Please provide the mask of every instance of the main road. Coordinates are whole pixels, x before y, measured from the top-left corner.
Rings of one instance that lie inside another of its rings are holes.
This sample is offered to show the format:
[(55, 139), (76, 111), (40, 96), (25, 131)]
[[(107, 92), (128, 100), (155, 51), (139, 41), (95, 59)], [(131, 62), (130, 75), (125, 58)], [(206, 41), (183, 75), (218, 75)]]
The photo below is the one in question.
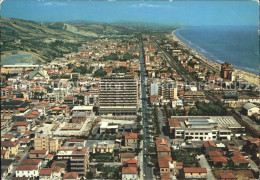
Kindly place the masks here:
[(150, 139), (148, 122), (147, 113), (147, 103), (146, 86), (147, 82), (146, 77), (146, 72), (145, 63), (144, 52), (142, 38), (141, 36), (139, 46), (139, 50), (140, 70), (140, 84), (141, 92), (142, 110), (142, 114), (143, 134), (143, 178), (144, 179), (150, 180), (154, 178), (153, 177), (152, 167), (150, 166), (149, 165), (150, 160), (148, 150), (149, 152), (150, 143)]

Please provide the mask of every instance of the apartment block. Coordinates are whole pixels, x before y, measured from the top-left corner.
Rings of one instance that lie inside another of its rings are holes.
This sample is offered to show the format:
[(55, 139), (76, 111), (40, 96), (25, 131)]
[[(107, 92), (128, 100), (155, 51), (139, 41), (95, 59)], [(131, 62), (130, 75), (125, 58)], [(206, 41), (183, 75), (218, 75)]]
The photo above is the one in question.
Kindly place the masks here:
[(45, 136), (41, 135), (40, 137), (39, 135), (34, 138), (34, 149), (37, 150), (48, 150), (50, 152), (57, 152), (58, 148), (59, 148), (59, 144), (58, 139), (54, 138), (51, 137), (53, 136), (47, 136), (49, 135)]
[(138, 94), (138, 81), (137, 77), (130, 75), (126, 75), (122, 73), (117, 73), (119, 74), (113, 74), (109, 76), (102, 78), (99, 84), (99, 114), (102, 115), (136, 115), (137, 108)]

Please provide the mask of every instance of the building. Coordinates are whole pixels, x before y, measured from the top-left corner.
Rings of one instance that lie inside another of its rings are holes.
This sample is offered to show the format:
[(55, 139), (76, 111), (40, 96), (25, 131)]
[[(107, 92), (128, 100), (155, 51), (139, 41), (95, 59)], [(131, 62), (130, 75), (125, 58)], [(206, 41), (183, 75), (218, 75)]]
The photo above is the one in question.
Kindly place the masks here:
[(39, 180), (52, 180), (53, 178), (53, 173), (51, 168), (42, 168), (41, 170), (40, 168), (39, 175)]
[(42, 160), (38, 159), (27, 159), (23, 161), (22, 164), (17, 167), (15, 173), (16, 173), (16, 177), (20, 177), (35, 178), (39, 176), (39, 171), (42, 165)]
[(56, 155), (58, 160), (68, 160), (71, 172), (77, 172), (79, 176), (84, 177), (86, 176), (87, 170), (89, 166), (89, 153), (87, 148), (85, 147), (63, 147), (65, 148), (61, 148)]
[(153, 95), (159, 95), (159, 85), (156, 83), (154, 83), (150, 85), (150, 93), (151, 97)]
[(110, 144), (106, 142), (100, 142), (96, 144), (93, 144), (92, 148), (92, 152), (95, 153), (108, 153), (106, 152), (110, 153), (113, 153), (115, 144)]
[(129, 133), (125, 134), (125, 146), (130, 147), (136, 148), (137, 147), (138, 135), (137, 133)]
[(86, 113), (87, 112), (74, 112), (72, 115), (72, 123), (78, 123), (85, 122), (87, 118)]
[(37, 150), (47, 150), (51, 153), (53, 152), (57, 152), (57, 151), (59, 147), (59, 142), (57, 138), (52, 138), (52, 136), (48, 135), (37, 135), (34, 139), (34, 149)]
[(99, 84), (99, 114), (102, 115), (136, 115), (137, 111), (138, 93), (138, 82), (137, 78), (138, 77), (121, 74), (113, 74), (113, 75), (102, 78)]
[(242, 111), (243, 113), (248, 116), (251, 116), (256, 113), (259, 114), (260, 113), (259, 109), (260, 108), (252, 103), (247, 103), (243, 106)]
[(29, 107), (29, 103), (23, 101), (13, 100), (12, 101), (6, 102), (1, 102), (1, 119), (6, 119), (11, 118), (11, 115), (19, 114), (21, 109), (24, 111), (22, 112), (26, 111)]
[(48, 154), (48, 150), (30, 150), (29, 154), (29, 158), (36, 158), (45, 159), (45, 158)]
[(207, 156), (208, 154), (208, 152), (216, 151), (217, 149), (217, 147), (215, 143), (211, 141), (208, 141), (203, 143), (203, 147), (206, 153)]
[(206, 168), (194, 167), (185, 167), (183, 168), (185, 179), (204, 179), (206, 180), (207, 178), (207, 170)]
[(79, 112), (84, 112), (86, 116), (92, 116), (93, 114), (93, 106), (74, 106), (72, 110), (72, 113), (77, 113), (75, 112), (81, 113)]
[(135, 158), (135, 154), (133, 153), (121, 153), (120, 158), (121, 156), (121, 161), (122, 163), (127, 161), (133, 158)]
[(13, 125), (12, 129), (13, 131), (22, 133), (22, 134), (30, 130), (31, 126), (30, 122), (24, 121), (16, 121), (18, 122), (14, 122)]
[(79, 179), (79, 174), (76, 172), (69, 172), (65, 173), (65, 174), (63, 179), (66, 180), (79, 180), (80, 178)]
[(225, 81), (225, 79), (230, 80), (232, 80), (232, 75), (234, 71), (234, 69), (231, 64), (230, 64), (226, 62), (222, 64), (221, 67), (221, 76)]
[(183, 95), (184, 100), (189, 101), (204, 101), (206, 98), (205, 94), (203, 93), (205, 92), (199, 91), (188, 91), (184, 92), (184, 97)]
[(16, 155), (18, 152), (20, 145), (18, 141), (1, 141), (1, 151), (4, 150), (6, 150), (10, 152), (10, 155)]
[(122, 180), (137, 180), (138, 178), (138, 174), (137, 167), (122, 167)]
[(10, 155), (10, 154), (9, 150), (1, 150), (1, 159), (9, 159)]
[(236, 180), (236, 178), (233, 173), (222, 173), (218, 176), (220, 176), (219, 179), (222, 180)]
[(168, 119), (169, 126), (170, 130), (170, 134), (176, 139), (185, 139), (191, 141), (201, 141), (222, 140), (231, 140), (231, 136), (237, 136), (241, 135), (244, 131), (245, 128), (240, 125), (232, 116), (172, 116), (171, 119)]

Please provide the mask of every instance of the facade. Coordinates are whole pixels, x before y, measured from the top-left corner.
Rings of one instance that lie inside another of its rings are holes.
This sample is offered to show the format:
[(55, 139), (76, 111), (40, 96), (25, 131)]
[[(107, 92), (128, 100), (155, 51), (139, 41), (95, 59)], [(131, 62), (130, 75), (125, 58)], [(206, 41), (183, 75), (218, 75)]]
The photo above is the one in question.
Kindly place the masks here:
[(231, 136), (237, 134), (244, 132), (244, 127), (243, 127), (231, 116), (172, 116), (172, 118), (168, 119), (170, 131), (171, 135), (172, 135), (177, 139), (187, 139), (191, 141), (201, 141), (222, 140), (231, 140)]
[(138, 178), (138, 174), (137, 167), (123, 167), (122, 170), (122, 180), (137, 180)]
[(52, 136), (46, 135), (47, 136), (43, 135), (39, 135), (34, 138), (34, 149), (37, 150), (48, 150), (50, 152), (57, 152), (59, 145), (58, 139), (52, 138)]
[(16, 155), (18, 152), (20, 146), (18, 141), (1, 141), (1, 151), (4, 150), (6, 150), (10, 152), (10, 155)]
[(85, 147), (64, 147), (64, 149), (59, 150), (57, 154), (57, 159), (60, 160), (69, 160), (69, 163), (71, 172), (77, 172), (79, 176), (83, 177), (86, 175), (88, 167), (89, 167), (89, 153), (87, 148)]
[(221, 65), (221, 77), (224, 79), (232, 80), (232, 75), (234, 71), (234, 69), (231, 64), (230, 64), (226, 62), (225, 63)]
[(137, 146), (138, 137), (137, 133), (129, 133), (125, 134), (125, 146), (130, 147), (136, 148)]
[(138, 94), (138, 81), (136, 77), (134, 76), (123, 75), (117, 74), (112, 74), (114, 75), (102, 78), (99, 84), (99, 114), (102, 115), (136, 115), (137, 108)]
[(251, 103), (248, 103), (244, 105), (242, 109), (242, 110), (244, 113), (245, 114), (248, 116), (251, 116), (256, 113), (259, 114), (260, 113), (259, 109), (260, 108), (255, 105)]
[(207, 169), (205, 168), (193, 167), (187, 168), (189, 167), (185, 167), (184, 169), (183, 167), (185, 178), (188, 179), (207, 179)]

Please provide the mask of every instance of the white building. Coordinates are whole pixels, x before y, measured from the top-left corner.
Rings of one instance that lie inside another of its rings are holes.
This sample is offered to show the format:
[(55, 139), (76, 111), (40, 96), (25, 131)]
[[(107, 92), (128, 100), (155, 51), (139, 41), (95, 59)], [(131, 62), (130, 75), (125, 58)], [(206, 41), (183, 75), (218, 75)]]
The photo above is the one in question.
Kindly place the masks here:
[(154, 83), (152, 84), (151, 85), (151, 96), (154, 95), (158, 95), (159, 93), (159, 88), (158, 84)]
[(251, 103), (248, 103), (244, 105), (242, 111), (248, 116), (252, 116), (252, 114), (257, 113), (259, 114), (259, 107)]
[(169, 119), (170, 133), (177, 139), (186, 139), (192, 141), (200, 141), (223, 140), (231, 140), (231, 136), (234, 136), (244, 131), (244, 127), (240, 127), (242, 126), (231, 116), (173, 116)]

